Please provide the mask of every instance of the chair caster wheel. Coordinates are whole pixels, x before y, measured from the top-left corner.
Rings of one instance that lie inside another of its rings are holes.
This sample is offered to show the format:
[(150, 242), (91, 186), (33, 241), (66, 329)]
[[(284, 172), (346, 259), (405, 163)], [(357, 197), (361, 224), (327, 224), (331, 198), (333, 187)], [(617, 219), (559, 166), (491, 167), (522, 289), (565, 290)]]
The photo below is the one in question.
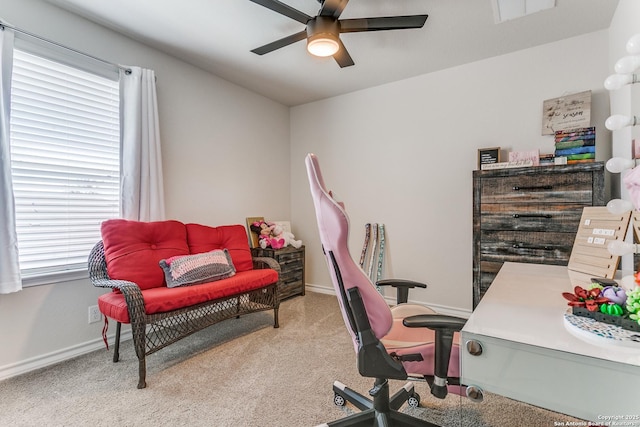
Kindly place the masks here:
[(340, 395), (336, 393), (335, 395), (334, 393), (334, 398), (333, 400), (335, 405), (338, 406), (342, 407), (346, 405), (346, 402), (344, 398)]
[(419, 394), (417, 393), (413, 393), (408, 399), (407, 401), (408, 405), (412, 408), (418, 408), (420, 404), (421, 398)]

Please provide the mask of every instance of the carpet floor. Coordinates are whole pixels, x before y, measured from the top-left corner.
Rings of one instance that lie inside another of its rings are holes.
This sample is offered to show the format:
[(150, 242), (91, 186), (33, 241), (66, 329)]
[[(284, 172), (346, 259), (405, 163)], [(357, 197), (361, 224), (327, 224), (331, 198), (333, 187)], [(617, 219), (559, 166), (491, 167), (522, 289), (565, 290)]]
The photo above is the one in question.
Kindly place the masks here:
[[(226, 321), (202, 331), (147, 357), (147, 389), (137, 390), (137, 360), (130, 341), (122, 343), (120, 362), (113, 364), (111, 350), (102, 350), (0, 382), (0, 426), (311, 426), (341, 418), (358, 410), (348, 405), (342, 408), (333, 405), (332, 383), (337, 380), (362, 393), (372, 387), (372, 379), (359, 377), (352, 343), (343, 323), (335, 297), (310, 292), (281, 302), (280, 328), (274, 330), (272, 312), (261, 312)], [(452, 395), (441, 401), (430, 395), (426, 383), (416, 383), (415, 387), (422, 398), (421, 407), (414, 409), (404, 406), (403, 411), (444, 426), (482, 427), (487, 426), (552, 426), (579, 420), (492, 394), (486, 394), (482, 404)], [(403, 382), (391, 381), (391, 393), (402, 387)]]

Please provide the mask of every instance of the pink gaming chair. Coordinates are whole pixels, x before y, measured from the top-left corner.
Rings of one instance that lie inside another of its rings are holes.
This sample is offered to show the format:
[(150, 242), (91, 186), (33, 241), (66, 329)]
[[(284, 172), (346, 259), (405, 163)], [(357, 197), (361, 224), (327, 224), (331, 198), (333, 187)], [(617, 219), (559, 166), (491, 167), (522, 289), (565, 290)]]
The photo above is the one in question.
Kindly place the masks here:
[[(457, 332), (464, 326), (465, 320), (449, 316), (438, 315), (432, 310), (423, 306), (410, 304), (399, 304), (391, 308), (350, 254), (348, 246), (349, 220), (343, 204), (334, 200), (331, 192), (326, 189), (317, 158), (314, 154), (308, 154), (305, 161), (322, 245), (345, 324), (353, 340), (359, 372), (362, 376), (375, 378), (374, 386), (369, 392), (373, 401), (336, 381), (334, 385), (334, 402), (338, 405), (344, 405), (346, 400), (363, 411), (325, 425), (330, 426), (435, 426), (430, 423), (397, 411), (405, 402), (414, 407), (419, 405), (420, 397), (414, 390), (412, 383), (408, 383), (393, 396), (389, 396), (388, 379), (403, 380), (413, 378), (425, 379), (429, 383), (432, 395), (443, 399), (449, 391), (462, 395), (462, 389), (459, 383), (459, 352)], [(404, 282), (410, 287), (415, 287), (415, 282), (386, 280), (387, 284), (399, 287), (398, 295), (403, 294), (406, 302), (406, 290), (399, 292)]]

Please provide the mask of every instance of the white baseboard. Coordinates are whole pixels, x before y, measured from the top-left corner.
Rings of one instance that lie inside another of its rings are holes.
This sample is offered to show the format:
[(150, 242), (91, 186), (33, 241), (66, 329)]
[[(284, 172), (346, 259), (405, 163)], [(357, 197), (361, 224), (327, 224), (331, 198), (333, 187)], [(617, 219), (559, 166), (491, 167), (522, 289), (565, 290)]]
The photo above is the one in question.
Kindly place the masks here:
[[(454, 316), (468, 319), (473, 311), (470, 310), (429, 303), (416, 300), (409, 300), (409, 303), (428, 306), (440, 314)], [(332, 295), (336, 295), (333, 287), (324, 286), (307, 283), (306, 286), (306, 290), (313, 292)], [(396, 302), (393, 297), (385, 297), (389, 305), (394, 305)]]
[[(6, 379), (49, 366), (104, 348), (104, 343), (101, 337), (100, 338), (79, 344), (49, 353), (6, 365), (0, 367), (0, 380)], [(121, 343), (127, 340), (131, 339), (131, 330), (124, 330), (121, 334)], [(115, 340), (115, 335), (108, 335), (108, 341), (112, 344)]]

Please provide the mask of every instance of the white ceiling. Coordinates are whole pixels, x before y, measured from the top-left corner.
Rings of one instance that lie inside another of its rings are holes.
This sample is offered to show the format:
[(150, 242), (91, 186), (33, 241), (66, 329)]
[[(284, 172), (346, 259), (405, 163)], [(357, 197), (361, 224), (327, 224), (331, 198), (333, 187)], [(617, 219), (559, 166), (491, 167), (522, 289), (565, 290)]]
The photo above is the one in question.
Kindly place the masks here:
[[(221, 77), (286, 105), (296, 105), (423, 74), (595, 31), (609, 28), (618, 0), (556, 0), (557, 7), (495, 25), (492, 0), (351, 0), (340, 18), (356, 18), (400, 15), (429, 14), (426, 25), (420, 29), (341, 34), (341, 38), (355, 62), (355, 66), (340, 69), (332, 58), (315, 58), (306, 52), (306, 43), (301, 41), (263, 56), (254, 55), (250, 50), (304, 29), (304, 25), (247, 0), (46, 0), (52, 3), (152, 46)], [(311, 16), (315, 16), (319, 8), (318, 0), (281, 0), (289, 5)]]

